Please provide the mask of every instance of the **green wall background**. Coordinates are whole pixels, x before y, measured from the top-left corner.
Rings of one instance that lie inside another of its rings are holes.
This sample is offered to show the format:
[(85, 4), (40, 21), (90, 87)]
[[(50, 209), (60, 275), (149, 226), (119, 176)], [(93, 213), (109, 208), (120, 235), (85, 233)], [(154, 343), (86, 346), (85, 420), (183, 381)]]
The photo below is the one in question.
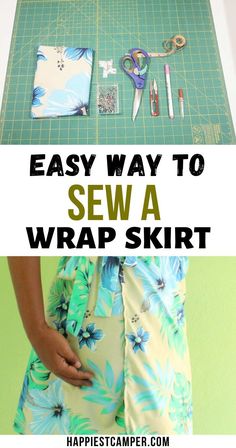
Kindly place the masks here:
[[(236, 338), (236, 257), (191, 257), (189, 272), (187, 278), (187, 293), (186, 312), (188, 324), (188, 332), (193, 375), (194, 427), (194, 434), (236, 434), (236, 358), (235, 354)], [(0, 419), (0, 434), (13, 434), (11, 425), (17, 404), (30, 347), (23, 330), (19, 316), (8, 270), (6, 258), (0, 257), (0, 291), (1, 317), (0, 334), (1, 346)], [(57, 257), (42, 257), (42, 273), (45, 297), (46, 296), (55, 272)]]

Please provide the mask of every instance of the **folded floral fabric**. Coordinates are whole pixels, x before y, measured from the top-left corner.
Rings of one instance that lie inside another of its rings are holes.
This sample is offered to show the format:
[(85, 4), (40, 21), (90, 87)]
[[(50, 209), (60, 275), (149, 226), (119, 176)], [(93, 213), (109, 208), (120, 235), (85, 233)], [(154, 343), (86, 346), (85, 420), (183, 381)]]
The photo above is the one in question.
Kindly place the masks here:
[(38, 118), (79, 115), (87, 115), (89, 111), (89, 100), (93, 59), (93, 50), (90, 48), (80, 48), (40, 46), (37, 52), (37, 67), (35, 75), (31, 113), (33, 118)]

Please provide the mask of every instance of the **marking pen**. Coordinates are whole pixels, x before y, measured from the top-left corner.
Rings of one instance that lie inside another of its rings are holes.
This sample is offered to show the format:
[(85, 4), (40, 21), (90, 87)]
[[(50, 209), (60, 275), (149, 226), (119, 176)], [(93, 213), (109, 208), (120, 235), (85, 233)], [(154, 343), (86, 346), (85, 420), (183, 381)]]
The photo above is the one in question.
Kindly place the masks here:
[(180, 115), (183, 119), (184, 117), (184, 102), (183, 89), (179, 89), (178, 91), (179, 105)]
[(170, 119), (174, 119), (174, 113), (173, 102), (171, 86), (170, 73), (170, 66), (167, 64), (165, 64), (164, 67), (165, 78), (166, 84), (167, 99), (168, 105), (168, 109), (169, 117)]

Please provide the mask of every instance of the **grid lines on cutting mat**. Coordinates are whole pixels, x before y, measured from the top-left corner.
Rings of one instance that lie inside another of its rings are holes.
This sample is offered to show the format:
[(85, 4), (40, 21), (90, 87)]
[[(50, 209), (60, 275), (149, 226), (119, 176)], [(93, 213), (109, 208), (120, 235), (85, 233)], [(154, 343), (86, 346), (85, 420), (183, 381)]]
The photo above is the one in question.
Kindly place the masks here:
[[(231, 144), (236, 142), (227, 96), (209, 0), (67, 0), (18, 0), (7, 73), (0, 124), (0, 143), (5, 144), (207, 144)], [(75, 116), (33, 120), (30, 115), (32, 93), (37, 47), (41, 45), (92, 47), (95, 51), (95, 60), (93, 72), (90, 105), (90, 116), (86, 117)], [(182, 34), (189, 40), (186, 48), (181, 52), (166, 59), (152, 59), (148, 76), (148, 81), (137, 118), (133, 124), (131, 119), (134, 90), (131, 80), (121, 69), (119, 63), (120, 59), (130, 48), (139, 47), (149, 51), (161, 51), (163, 40), (175, 34)], [(119, 85), (120, 107), (120, 115), (98, 116), (96, 105), (96, 92), (98, 84), (110, 85), (115, 83)], [(175, 113), (176, 117), (173, 121), (168, 118), (164, 73), (163, 67), (165, 62), (170, 63)], [(149, 79), (157, 79), (160, 99), (160, 117), (151, 117), (149, 99)], [(98, 67), (98, 61), (113, 59), (118, 74), (105, 79), (102, 78), (102, 69)], [(183, 88), (185, 101), (185, 119), (180, 118), (178, 105), (178, 88)]]

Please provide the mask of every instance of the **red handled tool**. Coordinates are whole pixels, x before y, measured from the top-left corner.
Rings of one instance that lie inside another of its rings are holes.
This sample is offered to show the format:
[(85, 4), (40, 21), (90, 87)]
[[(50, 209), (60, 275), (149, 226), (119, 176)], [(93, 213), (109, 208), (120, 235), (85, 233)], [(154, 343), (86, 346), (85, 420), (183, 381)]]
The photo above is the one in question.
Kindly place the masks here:
[(150, 97), (151, 115), (154, 116), (158, 116), (160, 115), (159, 108), (159, 99), (157, 85), (155, 78), (153, 81), (151, 79), (150, 84)]

